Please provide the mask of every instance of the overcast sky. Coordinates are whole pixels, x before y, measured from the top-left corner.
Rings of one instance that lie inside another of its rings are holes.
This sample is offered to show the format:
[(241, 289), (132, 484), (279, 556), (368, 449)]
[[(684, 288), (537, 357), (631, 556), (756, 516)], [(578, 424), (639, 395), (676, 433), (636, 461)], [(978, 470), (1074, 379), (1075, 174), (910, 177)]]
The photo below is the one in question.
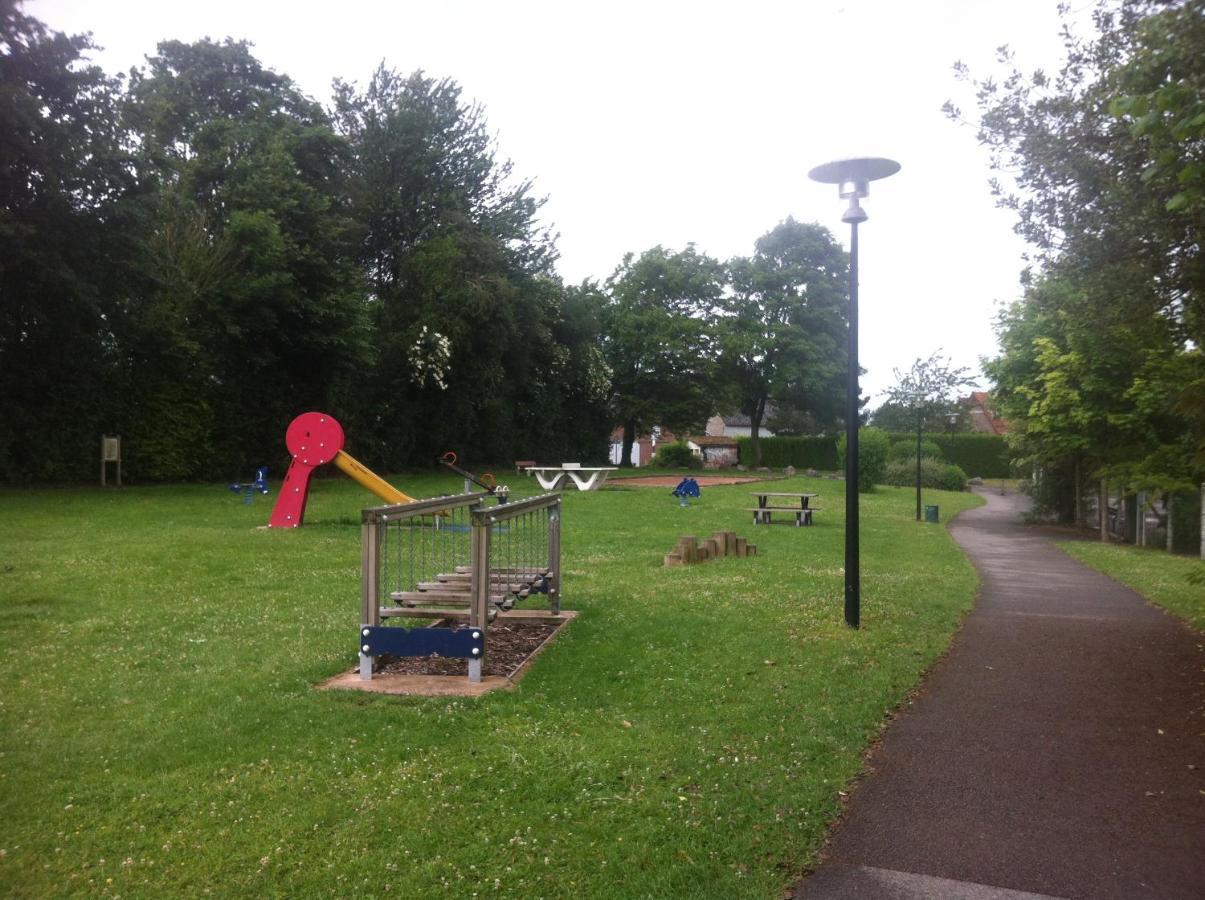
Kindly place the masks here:
[(940, 349), (958, 365), (972, 366), (997, 351), (992, 326), (998, 302), (1016, 298), (1024, 245), (1012, 232), (1013, 216), (995, 208), (987, 187), (987, 158), (970, 128), (949, 123), (940, 110), (945, 99), (974, 105), (951, 71), (957, 59), (982, 75), (996, 70), (995, 49), (1009, 43), (1023, 63), (1057, 69), (1060, 57), (1056, 0), (834, 0), (830, 2), (540, 2), (489, 0), (406, 2), (271, 0), (31, 0), (24, 10), (59, 31), (91, 31), (104, 50), (94, 60), (113, 73), (139, 65), (159, 40), (236, 37), (252, 41), (259, 59), (325, 103), (333, 77), (364, 83), (378, 63), (455, 79), (484, 108), (500, 149), (548, 200), (543, 216), (560, 234), (560, 274), (569, 282), (609, 276), (626, 252), (694, 245), (719, 259), (752, 253), (754, 240), (788, 216), (827, 225), (848, 246), (835, 187), (812, 183), (806, 172), (819, 163), (846, 156), (886, 156), (902, 163), (900, 174), (872, 185), (860, 233), (860, 333), (864, 391), (874, 395), (894, 382), (893, 370)]

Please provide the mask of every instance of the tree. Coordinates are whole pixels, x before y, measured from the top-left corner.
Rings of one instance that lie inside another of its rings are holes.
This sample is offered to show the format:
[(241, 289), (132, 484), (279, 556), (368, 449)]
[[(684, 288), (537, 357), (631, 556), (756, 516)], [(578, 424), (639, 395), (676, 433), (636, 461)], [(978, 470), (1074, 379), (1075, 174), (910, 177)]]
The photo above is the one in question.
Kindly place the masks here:
[(951, 362), (937, 351), (925, 359), (917, 358), (908, 371), (893, 370), (897, 381), (887, 392), (888, 402), (898, 406), (908, 408), (913, 414), (917, 434), (916, 457), (916, 520), (921, 522), (922, 454), (923, 431), (926, 418), (941, 417), (954, 413), (960, 389), (974, 385), (973, 379), (967, 377), (968, 367), (952, 367)]
[[(911, 407), (907, 404), (886, 400), (871, 413), (871, 424), (888, 432), (910, 432), (916, 425), (916, 416)], [(926, 415), (923, 428), (929, 432), (964, 433), (972, 430), (967, 407), (961, 402), (948, 408), (939, 415)]]
[(607, 304), (603, 314), (603, 353), (612, 375), (612, 419), (623, 427), (623, 445), (620, 466), (631, 466), (631, 448), (638, 434), (658, 424), (678, 433), (700, 428), (714, 408), (717, 387), (715, 363), (717, 350), (712, 334), (711, 321), (724, 291), (724, 271), (721, 264), (690, 246), (676, 253), (657, 246), (636, 257), (630, 252), (606, 283)]
[[(1198, 318), (1201, 286), (1200, 207), (1186, 201), (1186, 187), (1199, 186), (1205, 177), (1200, 164), (1200, 142), (1192, 140), (1194, 126), (1181, 126), (1178, 113), (1192, 108), (1190, 98), (1200, 96), (1203, 1), (1125, 0), (1115, 4), (1101, 1), (1092, 15), (1098, 34), (1093, 41), (1079, 39), (1068, 25), (1064, 29), (1065, 63), (1054, 78), (1039, 70), (1029, 75), (1017, 69), (1007, 48), (1000, 49), (1003, 77), (974, 80), (965, 66), (955, 66), (959, 76), (975, 88), (980, 142), (990, 149), (993, 169), (1011, 176), (1012, 183), (996, 178), (991, 182), (1001, 205), (1017, 211), (1017, 231), (1035, 246), (1038, 262), (1075, 260), (1086, 272), (1106, 269), (1135, 270), (1153, 288), (1161, 309), (1178, 320)], [(1170, 148), (1161, 138), (1177, 128), (1185, 139)], [(1178, 108), (1164, 111), (1149, 109), (1161, 100)], [(947, 114), (961, 121), (960, 109), (947, 102)], [(1136, 121), (1130, 112), (1144, 112)]]
[(283, 426), (304, 408), (336, 409), (369, 358), (363, 285), (355, 264), (352, 223), (344, 209), (347, 151), (320, 105), (300, 93), (288, 77), (263, 68), (245, 42), (204, 40), (191, 44), (167, 40), (132, 79), (126, 117), (139, 137), (141, 177), (148, 188), (147, 278), (142, 292), (128, 303), (132, 334), (128, 349), (137, 387), (130, 429), (147, 451), (142, 470), (161, 478), (232, 475), (281, 456)]
[[(1163, 318), (1136, 314), (1133, 304), (1099, 302), (1107, 288), (1081, 278), (1063, 279), (1056, 268), (1027, 287), (1025, 298), (1004, 311), (998, 325), (1003, 355), (984, 366), (997, 385), (995, 398), (1015, 428), (1008, 438), (1015, 454), (1052, 471), (1066, 471), (1073, 504), (1062, 511), (1065, 518), (1079, 520), (1079, 493), (1087, 476), (1108, 477), (1153, 488), (1173, 482), (1188, 486), (1193, 456), (1184, 417), (1178, 413), (1177, 399), (1184, 385), (1201, 376), (1200, 355), (1169, 352), (1172, 325)], [(1169, 448), (1179, 448), (1178, 462), (1169, 458)]]
[(846, 361), (845, 336), (848, 323), (847, 281), (848, 257), (828, 230), (816, 223), (804, 224), (789, 218), (756, 241), (754, 256), (729, 262), (733, 289), (724, 299), (717, 329), (725, 380), (734, 387), (741, 411), (750, 416), (753, 465), (761, 466), (759, 430), (771, 400), (780, 409), (809, 414), (814, 422), (822, 424), (834, 421), (843, 396)]
[[(499, 459), (525, 453), (605, 447), (600, 382), (607, 379), (594, 350), (593, 321), (576, 307), (552, 270), (555, 239), (537, 220), (543, 201), (533, 196), (531, 182), (514, 180), (511, 162), (499, 160), (480, 105), (464, 103), (456, 82), (429, 78), (419, 71), (407, 76), (381, 65), (363, 90), (344, 82), (335, 82), (335, 121), (351, 148), (351, 210), (361, 227), (357, 258), (370, 287), (370, 307), (378, 365), (352, 418), (370, 457), (395, 466), (429, 459), (453, 446), (466, 458)], [(430, 339), (444, 348), (438, 380), (424, 362)]]
[(0, 1), (0, 287), (0, 476), (7, 480), (79, 478), (94, 475), (99, 433), (114, 428), (120, 393), (117, 384), (120, 360), (114, 346), (111, 286), (121, 278), (125, 254), (115, 224), (117, 202), (131, 182), (117, 109), (120, 85), (85, 60), (93, 46), (88, 37), (57, 34), (24, 13), (13, 0)]
[(1205, 52), (1205, 5), (1199, 0), (1169, 3), (1158, 0), (1124, 0), (1116, 4), (1099, 4), (1094, 13), (1097, 36), (1084, 41), (1065, 29), (1065, 65), (1055, 76), (1017, 71), (1007, 50), (1001, 52), (1004, 77), (973, 80), (963, 67), (959, 74), (975, 86), (980, 140), (990, 149), (995, 170), (1012, 174), (1013, 182), (993, 181), (1001, 204), (1018, 212), (1018, 231), (1034, 245), (1038, 267), (1023, 298), (999, 320), (1003, 355), (986, 369), (997, 382), (996, 398), (1019, 427), (1012, 439), (1024, 455), (1047, 466), (1071, 471), (1077, 492), (1085, 470), (1139, 484), (1164, 484), (1203, 474), (1195, 448), (1203, 445), (1205, 419), (1191, 412), (1205, 408), (1205, 382), (1198, 348), (1205, 337), (1202, 295), (1205, 273), (1202, 267), (1202, 133), (1200, 60)]
[(1136, 23), (1135, 48), (1139, 48), (1115, 74), (1115, 94), (1108, 111), (1129, 125), (1131, 134), (1145, 150), (1149, 163), (1140, 176), (1164, 201), (1165, 210), (1199, 217), (1205, 210), (1205, 170), (1202, 166), (1201, 146), (1205, 145), (1205, 94), (1200, 56), (1205, 47), (1205, 4), (1198, 0), (1174, 4)]

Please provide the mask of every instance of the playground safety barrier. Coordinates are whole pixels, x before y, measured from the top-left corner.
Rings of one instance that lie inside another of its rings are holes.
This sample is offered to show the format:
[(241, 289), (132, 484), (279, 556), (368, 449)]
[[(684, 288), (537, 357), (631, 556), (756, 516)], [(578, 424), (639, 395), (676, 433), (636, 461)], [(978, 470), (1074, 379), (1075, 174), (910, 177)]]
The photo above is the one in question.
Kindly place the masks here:
[[(546, 594), (552, 616), (560, 616), (560, 542), (561, 496), (557, 492), (495, 506), (486, 506), (487, 493), (468, 493), (363, 510), (362, 517), (362, 567), (360, 647), (360, 678), (371, 680), (378, 656), (441, 656), (467, 659), (469, 680), (480, 683), (489, 624), (497, 618), (509, 616), (515, 603), (535, 593)], [(464, 625), (455, 627), (403, 627), (381, 623), (394, 618), (436, 619)]]

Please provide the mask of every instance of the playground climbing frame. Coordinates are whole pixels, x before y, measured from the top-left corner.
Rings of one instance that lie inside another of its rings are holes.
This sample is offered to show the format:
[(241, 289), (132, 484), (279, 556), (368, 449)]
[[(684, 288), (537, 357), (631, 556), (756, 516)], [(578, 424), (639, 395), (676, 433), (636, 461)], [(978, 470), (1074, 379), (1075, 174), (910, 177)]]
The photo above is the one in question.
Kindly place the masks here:
[[(362, 519), (362, 565), (360, 647), (360, 678), (371, 680), (379, 655), (465, 657), (470, 681), (480, 683), (490, 623), (498, 618), (516, 617), (527, 612), (514, 609), (515, 604), (534, 594), (547, 595), (549, 621), (560, 622), (560, 543), (561, 495), (555, 492), (496, 506), (487, 505), (488, 493), (469, 493), (363, 510)], [(382, 622), (399, 618), (438, 620), (441, 624), (429, 627), (401, 627)]]

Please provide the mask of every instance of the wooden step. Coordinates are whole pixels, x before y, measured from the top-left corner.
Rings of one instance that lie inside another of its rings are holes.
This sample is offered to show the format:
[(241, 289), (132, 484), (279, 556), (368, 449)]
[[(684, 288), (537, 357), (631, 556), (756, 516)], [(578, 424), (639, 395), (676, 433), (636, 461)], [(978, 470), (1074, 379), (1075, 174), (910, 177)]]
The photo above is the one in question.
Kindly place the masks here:
[[(551, 573), (551, 569), (546, 566), (528, 566), (526, 567), (495, 567), (491, 569), (491, 573), (514, 573), (544, 577)], [(438, 575), (439, 579), (461, 575), (467, 576), (471, 575), (471, 566), (456, 566), (452, 573)]]
[[(458, 621), (469, 621), (470, 613), (467, 608), (407, 607), (382, 607), (379, 614), (383, 618), (399, 617), (433, 619), (450, 619)], [(493, 621), (499, 610), (490, 607), (487, 614), (488, 621)]]
[(399, 591), (390, 593), (390, 599), (403, 604), (412, 605), (417, 603), (428, 604), (437, 603), (466, 604), (471, 601), (471, 595), (467, 592), (439, 591)]
[(431, 591), (449, 593), (469, 593), (471, 589), (470, 583), (467, 579), (463, 581), (448, 581), (420, 582), (416, 585), (415, 590), (420, 591)]
[[(472, 600), (470, 592), (430, 591), (401, 591), (392, 593), (389, 598), (408, 607), (436, 605), (442, 604), (469, 607)], [(516, 600), (526, 597), (529, 592), (491, 592), (488, 603), (507, 609), (512, 608)]]

